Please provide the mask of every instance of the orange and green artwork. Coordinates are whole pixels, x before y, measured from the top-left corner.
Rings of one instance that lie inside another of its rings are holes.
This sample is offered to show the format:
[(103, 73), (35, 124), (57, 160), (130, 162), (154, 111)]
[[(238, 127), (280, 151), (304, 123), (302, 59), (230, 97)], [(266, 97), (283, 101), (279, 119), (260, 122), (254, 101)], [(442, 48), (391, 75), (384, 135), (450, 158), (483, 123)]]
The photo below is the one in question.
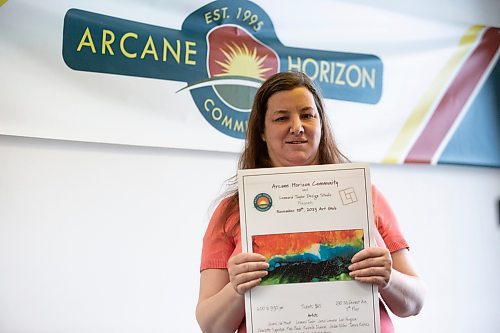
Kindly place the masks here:
[(253, 252), (263, 254), (269, 264), (268, 275), (262, 279), (261, 285), (269, 285), (295, 283), (333, 281), (345, 281), (352, 280), (348, 268), (354, 255), (364, 248), (364, 234), (362, 229), (354, 229), (350, 230), (340, 230), (293, 233), (261, 235), (252, 236)]

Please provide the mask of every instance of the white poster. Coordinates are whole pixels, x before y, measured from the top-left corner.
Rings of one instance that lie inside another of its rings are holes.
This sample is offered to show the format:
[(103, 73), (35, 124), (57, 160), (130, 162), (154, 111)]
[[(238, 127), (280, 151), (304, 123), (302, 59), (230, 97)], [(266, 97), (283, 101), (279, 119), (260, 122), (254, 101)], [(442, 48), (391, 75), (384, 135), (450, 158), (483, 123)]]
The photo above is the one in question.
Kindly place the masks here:
[(355, 253), (375, 244), (369, 167), (365, 164), (340, 164), (332, 165), (244, 170), (238, 172), (241, 232), (243, 252), (261, 253), (269, 264), (268, 273), (259, 284), (245, 294), (246, 323), (247, 331), (253, 333), (274, 332), (307, 333), (320, 332), (324, 333), (337, 332), (380, 332), (378, 290), (376, 286), (355, 281), (349, 274), (348, 268)]

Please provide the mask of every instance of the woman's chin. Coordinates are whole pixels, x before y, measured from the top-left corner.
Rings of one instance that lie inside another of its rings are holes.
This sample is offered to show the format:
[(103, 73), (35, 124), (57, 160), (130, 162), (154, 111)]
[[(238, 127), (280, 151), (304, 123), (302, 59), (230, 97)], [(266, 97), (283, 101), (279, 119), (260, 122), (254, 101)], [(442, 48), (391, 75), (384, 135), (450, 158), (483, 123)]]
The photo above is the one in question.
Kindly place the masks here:
[(295, 157), (290, 157), (285, 160), (279, 161), (280, 162), (273, 165), (276, 166), (281, 166), (285, 167), (290, 166), (303, 166), (314, 165), (318, 164), (315, 158), (306, 157), (302, 156), (293, 156)]

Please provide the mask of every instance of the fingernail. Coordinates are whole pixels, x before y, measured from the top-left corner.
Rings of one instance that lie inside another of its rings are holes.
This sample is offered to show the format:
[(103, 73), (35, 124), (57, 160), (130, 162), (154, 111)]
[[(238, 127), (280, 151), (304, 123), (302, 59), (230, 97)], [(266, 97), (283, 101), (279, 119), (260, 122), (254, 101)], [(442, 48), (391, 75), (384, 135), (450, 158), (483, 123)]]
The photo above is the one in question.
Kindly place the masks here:
[(347, 267), (349, 268), (347, 269), (352, 270), (353, 266), (354, 265), (351, 265)]

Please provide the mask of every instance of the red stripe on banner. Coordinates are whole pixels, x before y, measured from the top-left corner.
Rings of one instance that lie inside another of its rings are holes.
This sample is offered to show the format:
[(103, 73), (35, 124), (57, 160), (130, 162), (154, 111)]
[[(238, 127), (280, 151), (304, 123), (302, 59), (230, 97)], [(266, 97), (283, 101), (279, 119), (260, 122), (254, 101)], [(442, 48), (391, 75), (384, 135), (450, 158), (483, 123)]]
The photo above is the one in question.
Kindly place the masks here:
[(404, 163), (421, 163), (430, 164), (434, 155), (453, 124), (460, 114), (464, 106), (470, 97), (491, 62), (495, 56), (500, 44), (500, 29), (496, 28), (489, 28), (484, 34), (479, 44), (462, 66), (457, 75), (450, 85), (437, 106), (429, 121), (407, 155)]

